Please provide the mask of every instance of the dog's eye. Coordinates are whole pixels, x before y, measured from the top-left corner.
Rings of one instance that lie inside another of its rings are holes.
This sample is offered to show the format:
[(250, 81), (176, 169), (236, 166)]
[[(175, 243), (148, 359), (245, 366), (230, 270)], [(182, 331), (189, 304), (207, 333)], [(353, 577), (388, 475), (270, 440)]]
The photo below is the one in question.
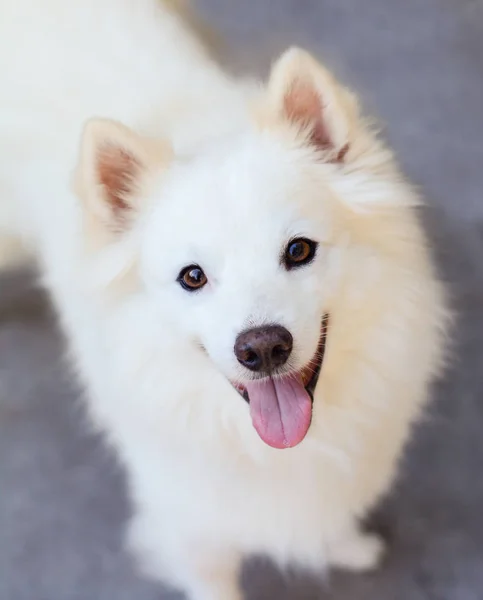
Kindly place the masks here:
[(288, 270), (305, 265), (312, 261), (315, 255), (317, 248), (317, 243), (307, 238), (297, 238), (290, 241), (286, 248), (283, 258), (284, 265)]
[(208, 281), (206, 276), (203, 270), (197, 265), (189, 265), (181, 270), (177, 279), (177, 280), (184, 289), (191, 292), (201, 289)]

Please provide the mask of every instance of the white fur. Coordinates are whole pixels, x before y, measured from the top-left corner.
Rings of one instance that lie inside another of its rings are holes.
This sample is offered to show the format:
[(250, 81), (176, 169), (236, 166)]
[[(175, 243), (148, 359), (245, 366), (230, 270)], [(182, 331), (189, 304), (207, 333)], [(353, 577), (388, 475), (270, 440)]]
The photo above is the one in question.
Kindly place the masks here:
[[(14, 237), (34, 249), (67, 336), (86, 394), (92, 422), (104, 430), (127, 467), (134, 513), (129, 539), (148, 572), (185, 589), (194, 600), (233, 600), (241, 598), (237, 580), (241, 557), (253, 552), (267, 553), (280, 563), (294, 562), (316, 570), (330, 564), (356, 569), (373, 568), (381, 555), (381, 541), (359, 532), (358, 522), (391, 486), (404, 442), (427, 397), (428, 387), (442, 360), (442, 330), (446, 323), (442, 289), (436, 279), (416, 213), (419, 200), (399, 172), (391, 156), (360, 117), (354, 99), (313, 59), (298, 49), (287, 52), (275, 65), (269, 84), (235, 80), (214, 64), (178, 16), (151, 0), (0, 0), (1, 77), (0, 120), (0, 263), (7, 262)], [(248, 407), (228, 381), (245, 377), (233, 354), (234, 337), (249, 323), (280, 322), (292, 332), (295, 343), (294, 365), (299, 369), (312, 358), (323, 313), (331, 313), (326, 355), (315, 395), (313, 423), (304, 442), (289, 450), (274, 450), (263, 443), (251, 424)], [(141, 154), (146, 173), (132, 201), (135, 217), (120, 235), (108, 230), (109, 213), (95, 180), (95, 148), (109, 136)], [(298, 129), (280, 117), (280, 100), (294, 77), (313, 77), (321, 94), (327, 94), (327, 126), (336, 150), (348, 143), (349, 150), (342, 163), (314, 151)], [(285, 272), (277, 259), (286, 240), (301, 233), (321, 242), (315, 263), (299, 271)], [(180, 268), (195, 261), (205, 268), (210, 282), (199, 294), (187, 294), (175, 281)], [(90, 124), (79, 147), (84, 123), (93, 117), (116, 119), (138, 132), (131, 134), (114, 123)], [(155, 148), (139, 134), (159, 139)]]

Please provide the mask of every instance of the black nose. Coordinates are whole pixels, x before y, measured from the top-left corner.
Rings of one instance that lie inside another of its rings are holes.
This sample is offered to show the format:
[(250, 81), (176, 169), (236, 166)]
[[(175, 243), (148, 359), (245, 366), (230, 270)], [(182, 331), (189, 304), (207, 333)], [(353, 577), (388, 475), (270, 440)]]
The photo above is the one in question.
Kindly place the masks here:
[(258, 327), (243, 332), (237, 337), (234, 348), (235, 354), (239, 362), (244, 366), (252, 371), (259, 372), (272, 373), (276, 368), (285, 364), (291, 353), (293, 345), (293, 338), (289, 331), (281, 326), (274, 325), (270, 326)]

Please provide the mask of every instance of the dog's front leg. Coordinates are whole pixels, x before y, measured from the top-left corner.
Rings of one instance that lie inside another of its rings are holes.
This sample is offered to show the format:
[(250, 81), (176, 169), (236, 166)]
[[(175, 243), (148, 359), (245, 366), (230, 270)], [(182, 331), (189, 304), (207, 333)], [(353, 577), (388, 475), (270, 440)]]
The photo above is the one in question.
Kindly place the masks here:
[[(212, 541), (216, 533), (207, 532), (197, 535), (195, 539), (189, 535), (180, 539), (180, 529), (177, 525), (177, 521), (165, 522), (161, 526), (155, 512), (139, 511), (131, 522), (127, 537), (127, 546), (136, 558), (139, 570), (149, 577), (185, 592), (188, 600), (242, 600), (243, 596), (241, 592), (239, 583), (242, 560), (242, 554), (226, 543), (216, 543)], [(174, 530), (168, 529), (171, 523)], [(158, 534), (161, 528), (164, 535)]]
[(188, 553), (184, 561), (186, 568), (183, 587), (187, 593), (189, 600), (243, 600), (243, 595), (240, 588), (240, 580), (241, 557), (238, 553), (219, 550), (215, 551), (211, 549), (205, 551), (201, 554), (194, 554)]
[(343, 532), (339, 538), (328, 546), (328, 562), (331, 567), (358, 572), (371, 571), (377, 568), (380, 564), (384, 556), (386, 549), (386, 544), (380, 536), (374, 533), (366, 533), (360, 530), (358, 526), (354, 525)]

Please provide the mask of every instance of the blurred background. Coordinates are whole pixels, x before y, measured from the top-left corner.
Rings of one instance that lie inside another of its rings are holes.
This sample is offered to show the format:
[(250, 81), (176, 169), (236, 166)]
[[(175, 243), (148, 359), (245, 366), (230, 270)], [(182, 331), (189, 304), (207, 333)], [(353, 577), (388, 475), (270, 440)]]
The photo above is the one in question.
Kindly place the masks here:
[[(434, 402), (408, 450), (398, 485), (374, 516), (374, 524), (389, 536), (392, 548), (384, 566), (377, 574), (361, 576), (336, 575), (324, 583), (298, 571), (281, 574), (263, 559), (248, 562), (243, 576), (249, 600), (481, 600), (483, 596), (483, 50), (483, 0), (194, 0), (200, 14), (222, 33), (222, 58), (235, 69), (265, 73), (271, 59), (284, 47), (297, 43), (313, 51), (360, 93), (367, 111), (376, 115), (409, 176), (422, 188), (428, 205), (423, 216), (457, 315), (452, 366), (434, 389)], [(0, 600), (174, 600), (179, 597), (139, 578), (122, 547), (122, 527), (128, 514), (123, 475), (100, 438), (93, 435), (86, 426), (79, 396), (62, 361), (62, 342), (46, 300), (27, 273), (0, 277)]]

